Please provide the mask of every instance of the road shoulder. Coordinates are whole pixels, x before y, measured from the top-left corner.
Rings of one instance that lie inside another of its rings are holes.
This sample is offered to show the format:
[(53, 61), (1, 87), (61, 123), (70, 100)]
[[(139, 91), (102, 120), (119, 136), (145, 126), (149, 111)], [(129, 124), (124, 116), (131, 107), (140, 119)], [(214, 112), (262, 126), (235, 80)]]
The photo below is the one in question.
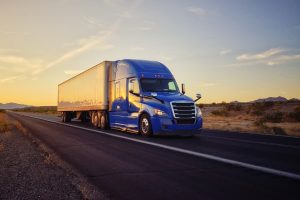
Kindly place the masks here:
[(23, 125), (19, 122), (10, 118), (6, 117), (6, 120), (9, 124), (9, 129), (1, 133), (0, 134), (0, 199), (22, 199), (26, 198), (59, 199), (106, 199), (106, 196), (102, 193), (94, 186), (89, 183), (86, 179), (71, 166), (60, 158), (49, 148), (25, 129)]

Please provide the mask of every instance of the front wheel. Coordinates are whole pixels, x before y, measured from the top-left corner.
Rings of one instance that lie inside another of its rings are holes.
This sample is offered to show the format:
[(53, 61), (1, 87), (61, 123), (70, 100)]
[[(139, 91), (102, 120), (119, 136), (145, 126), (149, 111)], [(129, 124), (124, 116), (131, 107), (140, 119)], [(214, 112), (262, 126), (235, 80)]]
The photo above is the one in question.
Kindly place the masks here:
[(152, 125), (150, 119), (150, 117), (146, 114), (142, 114), (142, 116), (140, 118), (139, 126), (139, 130), (142, 136), (147, 137), (151, 137), (153, 134), (152, 129)]

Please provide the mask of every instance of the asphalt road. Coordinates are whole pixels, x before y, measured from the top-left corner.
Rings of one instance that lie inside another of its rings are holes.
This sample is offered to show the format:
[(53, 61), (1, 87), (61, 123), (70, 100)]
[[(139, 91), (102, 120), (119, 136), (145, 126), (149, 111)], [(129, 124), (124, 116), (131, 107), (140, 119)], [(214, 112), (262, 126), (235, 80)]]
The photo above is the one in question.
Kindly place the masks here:
[[(10, 117), (17, 119), (32, 133), (55, 151), (65, 160), (76, 168), (101, 190), (108, 194), (113, 199), (249, 199), (300, 199), (300, 138), (268, 136), (251, 134), (216, 131), (204, 131), (199, 135), (192, 138), (168, 137), (143, 138), (139, 136), (115, 131), (100, 131), (87, 124), (76, 122), (65, 125), (59, 123), (59, 119), (55, 117), (29, 114), (31, 117), (9, 112)], [(34, 116), (42, 119), (31, 118)]]

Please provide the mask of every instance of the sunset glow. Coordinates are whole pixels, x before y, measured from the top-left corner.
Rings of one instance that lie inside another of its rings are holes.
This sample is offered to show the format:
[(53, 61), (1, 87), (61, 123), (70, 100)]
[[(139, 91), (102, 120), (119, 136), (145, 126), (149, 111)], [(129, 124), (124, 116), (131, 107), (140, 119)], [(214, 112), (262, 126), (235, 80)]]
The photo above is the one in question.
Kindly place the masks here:
[(171, 70), (179, 84), (186, 83), (187, 95), (194, 97), (196, 93), (201, 93), (203, 97), (202, 102), (206, 103), (226, 101), (247, 101), (272, 96), (283, 96), (287, 98), (300, 98), (300, 3), (296, 1), (225, 1), (177, 1), (169, 0), (159, 1), (137, 0), (90, 0), (86, 1), (78, 0), (63, 0), (51, 1), (29, 0), (25, 1), (17, 0), (0, 0), (0, 103), (14, 102), (31, 105), (57, 105), (57, 85), (67, 79), (105, 60), (118, 60), (126, 58), (152, 60), (161, 61)]

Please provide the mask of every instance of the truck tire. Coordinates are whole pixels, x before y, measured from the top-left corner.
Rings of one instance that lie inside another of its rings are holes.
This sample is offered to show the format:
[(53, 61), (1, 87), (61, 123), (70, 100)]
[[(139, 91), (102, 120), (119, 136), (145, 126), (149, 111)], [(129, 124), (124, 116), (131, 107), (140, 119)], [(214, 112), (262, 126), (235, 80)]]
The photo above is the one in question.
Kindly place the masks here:
[(139, 131), (142, 136), (147, 137), (151, 137), (153, 134), (152, 130), (152, 126), (150, 118), (148, 114), (142, 114), (139, 121)]
[(95, 127), (99, 128), (100, 126), (100, 113), (98, 111), (94, 111), (92, 115), (92, 123)]
[(69, 123), (70, 122), (71, 122), (72, 117), (72, 113), (70, 112), (65, 112), (65, 122)]
[(66, 121), (66, 112), (62, 112), (61, 119), (64, 124)]
[(106, 112), (102, 112), (100, 116), (100, 128), (103, 129), (108, 129), (108, 122), (107, 113)]

